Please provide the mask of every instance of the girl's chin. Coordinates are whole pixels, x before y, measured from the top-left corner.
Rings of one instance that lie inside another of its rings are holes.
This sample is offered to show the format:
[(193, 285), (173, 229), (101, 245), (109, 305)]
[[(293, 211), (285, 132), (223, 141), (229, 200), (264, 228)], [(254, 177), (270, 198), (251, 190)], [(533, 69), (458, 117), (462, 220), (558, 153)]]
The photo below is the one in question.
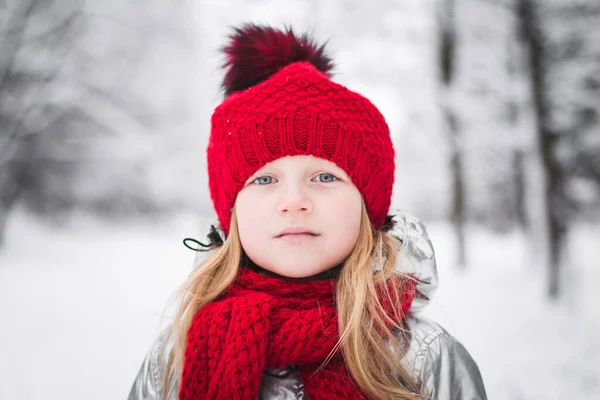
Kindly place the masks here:
[(328, 270), (330, 268), (321, 268), (307, 267), (303, 268), (297, 265), (295, 266), (287, 268), (283, 268), (269, 269), (269, 271), (273, 273), (281, 276), (287, 278), (298, 279), (309, 278), (320, 274)]

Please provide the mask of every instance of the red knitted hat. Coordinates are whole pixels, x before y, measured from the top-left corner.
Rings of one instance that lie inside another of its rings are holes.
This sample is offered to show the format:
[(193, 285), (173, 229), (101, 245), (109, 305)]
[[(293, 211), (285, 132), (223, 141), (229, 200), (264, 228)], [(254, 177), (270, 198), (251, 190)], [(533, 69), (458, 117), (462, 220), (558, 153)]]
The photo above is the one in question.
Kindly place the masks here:
[(227, 69), (223, 85), (226, 98), (214, 111), (211, 122), (211, 133), (207, 150), (208, 177), (211, 197), (222, 228), (228, 234), (232, 208), (239, 192), (248, 178), (264, 165), (281, 157), (299, 155), (310, 155), (331, 161), (346, 172), (363, 196), (372, 225), (376, 228), (382, 227), (390, 206), (395, 167), (393, 146), (387, 124), (381, 113), (368, 99), (330, 80), (328, 73), (332, 67), (331, 61), (324, 53), (324, 47), (315, 45), (307, 36), (296, 37), (290, 28), (285, 31), (254, 25), (246, 25), (233, 31), (230, 43), (225, 49)]

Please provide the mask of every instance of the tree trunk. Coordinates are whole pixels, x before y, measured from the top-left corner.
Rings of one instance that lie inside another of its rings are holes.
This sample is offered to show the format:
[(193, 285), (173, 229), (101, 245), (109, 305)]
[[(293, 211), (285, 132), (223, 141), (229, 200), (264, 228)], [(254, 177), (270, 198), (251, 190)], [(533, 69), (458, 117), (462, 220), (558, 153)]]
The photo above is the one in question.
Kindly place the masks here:
[(564, 186), (564, 176), (556, 156), (557, 133), (553, 132), (550, 123), (550, 105), (548, 91), (545, 80), (547, 73), (547, 59), (546, 48), (544, 44), (545, 39), (539, 17), (538, 5), (532, 0), (518, 0), (518, 14), (520, 18), (522, 36), (528, 49), (529, 61), (529, 71), (532, 85), (533, 103), (537, 126), (537, 137), (542, 165), (545, 177), (545, 197), (547, 206), (545, 211), (548, 229), (549, 247), (548, 296), (552, 299), (557, 299), (561, 293), (560, 270), (565, 243), (566, 231), (566, 204)]
[(11, 212), (18, 199), (22, 187), (18, 181), (20, 174), (9, 164), (0, 169), (0, 188), (2, 189), (0, 192), (0, 249), (2, 248), (5, 242), (5, 236), (7, 224)]
[(512, 167), (515, 192), (515, 203), (514, 205), (515, 215), (518, 225), (522, 230), (527, 231), (529, 230), (529, 222), (527, 217), (525, 201), (526, 196), (524, 162), (524, 154), (523, 150), (518, 149), (513, 152), (513, 163)]
[(466, 269), (466, 246), (464, 226), (465, 224), (465, 194), (464, 183), (463, 166), (462, 162), (463, 158), (457, 141), (458, 131), (456, 116), (453, 114), (452, 110), (446, 109), (445, 114), (446, 121), (453, 139), (451, 154), (452, 194), (452, 209), (451, 218), (455, 234), (457, 249), (457, 264), (459, 268)]
[(450, 217), (453, 227), (457, 248), (457, 265), (462, 269), (466, 269), (466, 248), (464, 226), (466, 218), (465, 195), (463, 164), (463, 157), (460, 145), (460, 135), (458, 118), (448, 99), (454, 80), (456, 50), (455, 16), (455, 0), (443, 0), (440, 19), (441, 32), (439, 54), (441, 80), (443, 85), (442, 92), (443, 101), (442, 105), (445, 128), (449, 137), (450, 155), (451, 191), (451, 213)]

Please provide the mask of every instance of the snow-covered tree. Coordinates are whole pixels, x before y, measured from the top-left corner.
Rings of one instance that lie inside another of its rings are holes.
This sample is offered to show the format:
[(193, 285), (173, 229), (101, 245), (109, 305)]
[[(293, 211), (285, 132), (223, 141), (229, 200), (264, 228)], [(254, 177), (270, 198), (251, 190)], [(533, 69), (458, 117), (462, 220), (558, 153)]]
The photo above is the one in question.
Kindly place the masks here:
[(187, 66), (190, 38), (183, 20), (183, 5), (176, 2), (105, 2), (31, 0), (6, 2), (0, 9), (0, 209), (0, 239), (9, 214), (19, 201), (30, 209), (53, 219), (67, 210), (84, 209), (106, 214), (153, 211), (177, 200), (164, 195), (155, 187), (157, 172), (165, 163), (165, 142), (156, 139), (162, 134), (177, 142), (176, 121), (185, 119), (192, 103), (185, 89), (192, 65)]

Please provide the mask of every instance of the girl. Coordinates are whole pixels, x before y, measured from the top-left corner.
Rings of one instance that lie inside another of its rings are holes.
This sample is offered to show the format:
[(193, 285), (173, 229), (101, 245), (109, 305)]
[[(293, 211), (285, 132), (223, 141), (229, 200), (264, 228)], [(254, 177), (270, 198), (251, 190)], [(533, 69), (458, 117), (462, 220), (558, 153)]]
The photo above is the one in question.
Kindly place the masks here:
[(246, 25), (234, 30), (225, 51), (224, 101), (214, 111), (207, 154), (210, 193), (223, 236), (213, 227), (209, 235), (208, 254), (181, 288), (182, 304), (170, 328), (160, 336), (146, 358), (129, 396), (129, 400), (168, 399), (455, 399), (486, 399), (485, 391), (478, 368), (464, 347), (442, 328), (416, 314), (432, 295), (437, 281), (433, 251), (423, 227), (417, 221), (401, 216), (395, 221), (389, 213), (395, 167), (393, 146), (385, 119), (369, 100), (330, 80), (331, 60), (307, 35), (296, 37), (291, 29), (281, 31), (262, 26)]

